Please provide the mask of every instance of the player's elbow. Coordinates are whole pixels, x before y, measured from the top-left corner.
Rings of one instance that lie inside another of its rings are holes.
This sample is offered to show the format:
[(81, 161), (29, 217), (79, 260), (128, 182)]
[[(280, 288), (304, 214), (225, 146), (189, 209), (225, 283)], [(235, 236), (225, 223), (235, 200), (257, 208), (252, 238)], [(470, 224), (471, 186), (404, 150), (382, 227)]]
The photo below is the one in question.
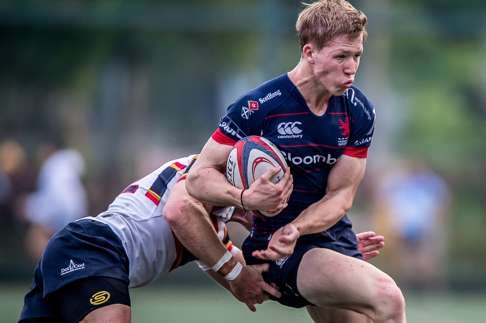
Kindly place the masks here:
[(197, 206), (194, 200), (189, 196), (183, 196), (167, 203), (164, 209), (164, 216), (169, 224), (173, 230), (177, 230), (177, 228), (186, 226), (190, 221), (192, 213), (193, 214), (198, 210)]
[(198, 186), (201, 181), (202, 176), (199, 170), (195, 170), (190, 172), (189, 173), (185, 183), (187, 192), (192, 196), (195, 198), (199, 198), (198, 194), (201, 190), (198, 189)]

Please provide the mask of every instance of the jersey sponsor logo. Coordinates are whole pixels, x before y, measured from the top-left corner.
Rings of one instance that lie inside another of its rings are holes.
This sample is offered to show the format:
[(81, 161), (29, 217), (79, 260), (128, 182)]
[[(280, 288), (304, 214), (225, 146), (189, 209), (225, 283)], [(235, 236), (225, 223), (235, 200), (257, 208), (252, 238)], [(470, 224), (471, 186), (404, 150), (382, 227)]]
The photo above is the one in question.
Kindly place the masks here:
[(290, 153), (283, 151), (282, 152), (282, 153), (287, 160), (293, 164), (299, 166), (297, 165), (302, 165), (325, 164), (332, 165), (336, 163), (337, 159), (333, 157), (328, 153), (326, 156), (318, 154), (312, 155), (300, 156), (296, 156)]
[(73, 271), (84, 270), (85, 268), (85, 263), (76, 264), (71, 258), (69, 264), (67, 267), (63, 268), (60, 269), (60, 276), (63, 276), (70, 273), (75, 272)]
[(247, 102), (247, 106), (242, 106), (241, 111), (241, 115), (244, 119), (248, 120), (250, 117), (254, 112), (255, 111), (259, 110), (259, 102), (254, 100), (250, 100)]
[(90, 300), (89, 300), (92, 305), (100, 305), (105, 303), (109, 300), (111, 296), (109, 292), (107, 291), (102, 290), (95, 293), (90, 297)]
[(225, 118), (225, 120), (222, 120), (219, 124), (219, 126), (224, 132), (232, 137), (236, 137), (239, 139), (241, 139), (245, 137), (243, 133), (231, 119)]
[(370, 137), (366, 137), (355, 141), (354, 144), (356, 146), (357, 146), (370, 143), (372, 139), (371, 135)]
[(260, 104), (262, 104), (278, 96), (281, 96), (282, 94), (280, 90), (277, 90), (277, 91), (269, 93), (262, 98), (259, 98), (258, 100)]
[(302, 122), (298, 121), (292, 121), (290, 122), (285, 122), (279, 123), (277, 127), (277, 131), (279, 134), (278, 138), (280, 139), (289, 138), (301, 138), (303, 137), (302, 133), (303, 131), (300, 127), (302, 126)]

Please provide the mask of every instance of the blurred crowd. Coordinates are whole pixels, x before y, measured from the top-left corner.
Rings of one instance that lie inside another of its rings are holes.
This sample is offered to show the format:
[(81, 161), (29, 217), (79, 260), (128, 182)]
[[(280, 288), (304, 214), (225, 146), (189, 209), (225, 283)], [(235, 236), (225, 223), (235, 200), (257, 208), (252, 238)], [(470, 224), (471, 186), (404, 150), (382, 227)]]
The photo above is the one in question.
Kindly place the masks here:
[(82, 177), (84, 173), (84, 160), (80, 153), (73, 149), (66, 148), (61, 141), (56, 138), (51, 138), (39, 142), (34, 152), (30, 153), (18, 142), (12, 139), (7, 139), (0, 143), (0, 215), (3, 229), (16, 227), (22, 235), (24, 253), (35, 263), (41, 255), (51, 235), (70, 221), (87, 215), (88, 207), (88, 199)]

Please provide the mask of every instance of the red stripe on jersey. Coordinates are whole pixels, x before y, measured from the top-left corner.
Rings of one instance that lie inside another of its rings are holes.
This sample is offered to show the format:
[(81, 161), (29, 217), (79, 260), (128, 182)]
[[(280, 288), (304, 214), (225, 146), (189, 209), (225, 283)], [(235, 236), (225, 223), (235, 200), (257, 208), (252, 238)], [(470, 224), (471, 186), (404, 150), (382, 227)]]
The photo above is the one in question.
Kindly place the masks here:
[(176, 162), (172, 164), (171, 167), (175, 168), (177, 170), (181, 170), (185, 168), (187, 166), (179, 162)]
[(368, 147), (346, 147), (343, 153), (345, 155), (353, 157), (362, 158), (366, 158), (368, 153)]
[(235, 139), (231, 138), (225, 134), (219, 129), (219, 128), (215, 130), (211, 136), (212, 139), (219, 143), (224, 145), (228, 145), (233, 146), (236, 142), (238, 140), (233, 140)]
[(151, 190), (148, 190), (145, 194), (145, 196), (151, 200), (155, 205), (158, 205), (160, 201), (160, 196)]
[(285, 148), (290, 148), (307, 147), (321, 147), (335, 149), (342, 149), (342, 147), (340, 146), (331, 145), (321, 144), (317, 144), (311, 143), (309, 144), (297, 144), (293, 145), (289, 144), (287, 145), (283, 144), (279, 146)]
[(309, 112), (296, 112), (292, 113), (288, 113), (274, 114), (268, 115), (264, 118), (267, 119), (281, 117), (293, 116), (300, 115), (308, 115), (311, 113)]

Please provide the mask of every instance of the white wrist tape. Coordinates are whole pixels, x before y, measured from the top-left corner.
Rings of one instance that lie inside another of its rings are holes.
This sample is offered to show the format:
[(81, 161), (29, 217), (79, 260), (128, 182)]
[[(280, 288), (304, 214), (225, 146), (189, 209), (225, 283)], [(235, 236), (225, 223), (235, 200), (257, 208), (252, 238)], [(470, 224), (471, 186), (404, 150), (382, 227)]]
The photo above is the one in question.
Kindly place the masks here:
[(196, 261), (197, 265), (201, 270), (206, 272), (210, 270), (210, 268), (203, 263), (199, 261)]
[(226, 251), (223, 255), (217, 262), (216, 264), (211, 267), (211, 268), (214, 272), (218, 272), (222, 267), (225, 263), (226, 263), (233, 257), (231, 253), (228, 251)]
[(223, 277), (228, 281), (232, 281), (236, 279), (238, 277), (241, 272), (243, 268), (243, 266), (241, 263), (237, 262), (236, 264), (230, 272), (225, 276)]

